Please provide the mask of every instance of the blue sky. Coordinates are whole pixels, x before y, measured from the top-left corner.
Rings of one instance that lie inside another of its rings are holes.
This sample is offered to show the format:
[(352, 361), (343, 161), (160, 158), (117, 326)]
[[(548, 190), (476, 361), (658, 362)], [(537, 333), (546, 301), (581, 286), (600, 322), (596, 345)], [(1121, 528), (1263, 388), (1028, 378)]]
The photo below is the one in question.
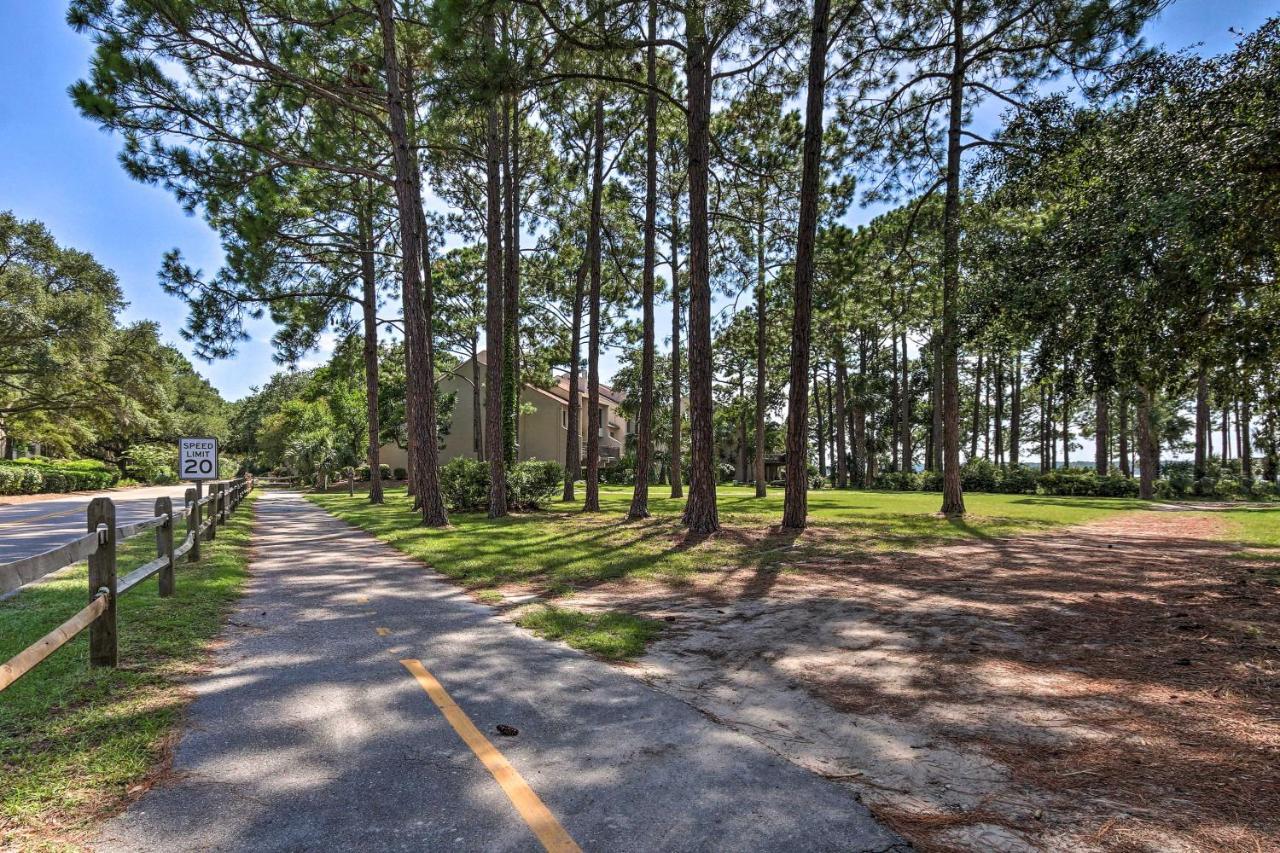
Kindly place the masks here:
[[(48, 0), (0, 0), (0, 109), (0, 210), (11, 209), (21, 218), (42, 220), (62, 244), (88, 251), (117, 273), (130, 304), (125, 318), (158, 320), (166, 340), (190, 354), (190, 347), (178, 336), (185, 317), (185, 305), (163, 293), (155, 280), (161, 257), (169, 248), (180, 247), (189, 262), (211, 271), (219, 265), (220, 251), (215, 237), (200, 219), (187, 216), (164, 190), (134, 182), (126, 176), (118, 162), (119, 141), (79, 116), (66, 93), (67, 87), (86, 73), (91, 50), (90, 41), (72, 31), (64, 21), (65, 4)], [(1183, 0), (1172, 5), (1147, 28), (1147, 40), (1180, 49), (1200, 42), (1204, 53), (1218, 53), (1232, 46), (1231, 29), (1250, 32), (1277, 9), (1251, 0)], [(280, 368), (271, 360), (270, 324), (264, 321), (249, 330), (253, 337), (233, 360), (198, 364), (198, 369), (230, 399), (239, 398)], [(869, 219), (870, 212), (855, 209), (849, 217), (853, 224)], [(613, 360), (609, 357), (602, 373), (610, 374)], [(659, 329), (670, 324), (659, 318)]]

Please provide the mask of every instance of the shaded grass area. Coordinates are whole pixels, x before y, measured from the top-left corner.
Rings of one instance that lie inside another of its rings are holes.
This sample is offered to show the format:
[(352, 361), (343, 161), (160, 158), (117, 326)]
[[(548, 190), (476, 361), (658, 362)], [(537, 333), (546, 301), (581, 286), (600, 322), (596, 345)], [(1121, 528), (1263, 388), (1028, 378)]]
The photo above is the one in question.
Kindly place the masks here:
[(515, 623), (546, 639), (562, 640), (572, 647), (609, 660), (632, 659), (644, 653), (647, 643), (661, 631), (661, 622), (621, 612), (604, 612), (590, 613), (548, 605), (533, 608), (518, 618)]
[(524, 582), (556, 595), (584, 586), (620, 577), (659, 578), (676, 582), (694, 573), (741, 567), (764, 567), (819, 556), (846, 557), (857, 551), (907, 548), (973, 538), (995, 538), (1082, 523), (1147, 505), (1133, 500), (996, 495), (967, 495), (970, 514), (961, 520), (938, 516), (939, 494), (823, 490), (809, 495), (811, 528), (801, 535), (777, 530), (783, 498), (779, 489), (760, 500), (749, 487), (722, 487), (719, 491), (722, 532), (708, 537), (689, 536), (679, 523), (684, 501), (657, 496), (650, 501), (652, 517), (635, 523), (623, 520), (631, 497), (631, 487), (607, 486), (601, 488), (601, 514), (582, 514), (579, 504), (554, 503), (548, 510), (491, 520), (480, 514), (453, 514), (451, 527), (441, 531), (421, 527), (403, 489), (388, 490), (384, 506), (370, 506), (362, 494), (309, 494), (313, 502), (474, 590)]
[[(175, 597), (160, 599), (155, 577), (134, 588), (118, 602), (119, 669), (89, 669), (87, 630), (0, 694), (0, 849), (64, 849), (72, 847), (76, 833), (141, 792), (169, 745), (188, 698), (181, 682), (200, 670), (208, 643), (217, 633), (245, 577), (254, 497), (250, 497), (218, 532), (216, 541), (202, 544), (202, 561), (177, 564)], [(0, 604), (0, 660), (6, 660), (55, 627), (87, 603), (87, 566), (81, 565)], [(148, 531), (123, 543), (118, 556), (119, 576), (155, 556), (155, 536)]]

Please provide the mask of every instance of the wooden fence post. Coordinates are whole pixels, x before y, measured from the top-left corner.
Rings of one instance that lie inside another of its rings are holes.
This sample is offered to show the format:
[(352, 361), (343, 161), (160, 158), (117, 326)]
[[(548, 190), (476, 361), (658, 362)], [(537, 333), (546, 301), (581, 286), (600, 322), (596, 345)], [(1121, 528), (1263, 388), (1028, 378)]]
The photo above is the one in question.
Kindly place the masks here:
[(192, 547), (189, 553), (188, 562), (194, 563), (199, 561), (200, 555), (200, 546), (201, 534), (200, 529), (201, 515), (199, 503), (201, 489), (197, 488), (186, 489), (186, 499), (189, 509), (187, 520), (188, 531), (192, 538)]
[(170, 597), (175, 593), (174, 556), (174, 534), (172, 504), (171, 498), (164, 496), (157, 498), (155, 504), (155, 517), (166, 516), (166, 521), (156, 529), (157, 556), (167, 557), (167, 561), (159, 574), (159, 596), (164, 597)]
[(116, 516), (114, 504), (109, 498), (99, 497), (90, 502), (87, 513), (87, 528), (89, 532), (97, 532), (100, 525), (106, 525), (106, 534), (99, 532), (99, 548), (89, 557), (88, 566), (89, 599), (94, 600), (104, 588), (108, 597), (106, 610), (90, 626), (90, 665), (94, 667), (117, 667), (118, 653), (116, 611), (117, 576), (116, 569)]
[(208, 518), (209, 522), (207, 536), (207, 541), (215, 541), (219, 519), (218, 514), (219, 492), (220, 484), (216, 483), (210, 483), (210, 498)]

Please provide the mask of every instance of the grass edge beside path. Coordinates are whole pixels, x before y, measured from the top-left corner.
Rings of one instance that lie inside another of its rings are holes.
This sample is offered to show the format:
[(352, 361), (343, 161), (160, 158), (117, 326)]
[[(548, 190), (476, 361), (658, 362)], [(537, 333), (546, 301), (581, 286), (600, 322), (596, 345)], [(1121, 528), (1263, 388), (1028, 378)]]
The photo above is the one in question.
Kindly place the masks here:
[[(161, 600), (154, 576), (119, 599), (119, 669), (89, 669), (86, 631), (0, 694), (0, 850), (78, 850), (78, 842), (96, 821), (115, 813), (140, 796), (163, 769), (191, 695), (185, 683), (205, 668), (211, 641), (217, 636), (242, 588), (248, 564), (255, 493), (241, 505), (211, 543), (203, 543), (201, 562), (177, 564), (175, 597)], [(0, 659), (7, 659), (83, 606), (87, 594), (86, 569), (83, 565), (0, 603)], [(148, 531), (122, 544), (118, 558), (120, 577), (154, 556), (155, 537)]]
[[(583, 514), (579, 505), (554, 501), (544, 511), (515, 513), (492, 521), (480, 513), (453, 513), (448, 530), (423, 528), (403, 488), (387, 489), (383, 506), (370, 505), (364, 493), (348, 496), (345, 490), (303, 495), (313, 504), (443, 574), (487, 604), (502, 604), (502, 589), (534, 594), (563, 606), (576, 590), (617, 579), (652, 579), (679, 585), (700, 571), (775, 571), (814, 557), (846, 559), (858, 551), (906, 548), (1045, 531), (1149, 506), (1142, 501), (983, 494), (972, 500), (975, 512), (962, 521), (937, 515), (937, 494), (825, 490), (810, 495), (812, 529), (798, 538), (776, 528), (781, 506), (781, 490), (759, 500), (748, 488), (719, 487), (723, 531), (709, 538), (690, 538), (678, 522), (683, 502), (655, 495), (649, 503), (654, 517), (634, 523), (623, 520), (631, 494), (631, 486), (601, 486), (602, 513)], [(657, 632), (624, 622), (629, 614), (587, 612), (559, 606), (550, 611), (513, 613), (517, 624), (605, 659), (617, 660), (639, 656)]]

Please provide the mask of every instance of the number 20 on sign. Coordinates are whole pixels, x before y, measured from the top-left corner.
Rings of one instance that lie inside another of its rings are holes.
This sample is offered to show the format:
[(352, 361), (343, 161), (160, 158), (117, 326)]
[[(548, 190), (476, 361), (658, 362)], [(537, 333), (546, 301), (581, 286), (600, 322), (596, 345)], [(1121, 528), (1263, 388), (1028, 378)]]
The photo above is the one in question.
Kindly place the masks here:
[(216, 438), (187, 437), (179, 439), (179, 475), (181, 479), (190, 481), (197, 480), (213, 480), (218, 478), (218, 446)]

